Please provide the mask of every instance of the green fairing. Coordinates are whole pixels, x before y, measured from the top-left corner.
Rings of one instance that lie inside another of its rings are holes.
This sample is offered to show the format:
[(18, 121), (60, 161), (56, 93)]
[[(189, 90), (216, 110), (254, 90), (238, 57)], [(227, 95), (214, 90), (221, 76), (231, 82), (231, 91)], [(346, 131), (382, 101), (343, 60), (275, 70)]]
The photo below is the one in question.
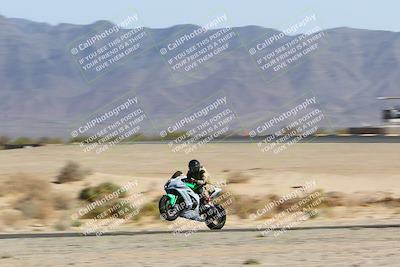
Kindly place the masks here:
[(168, 194), (166, 195), (170, 198), (170, 202), (172, 206), (174, 206), (176, 202), (177, 198), (178, 197), (172, 194)]
[(185, 185), (192, 189), (195, 189), (196, 188), (196, 184), (190, 183), (185, 183)]
[[(167, 194), (167, 196), (168, 196), (170, 200), (170, 204), (173, 206), (174, 206), (178, 197), (172, 194)], [(198, 186), (196, 184), (190, 183), (185, 183), (185, 185), (192, 189), (194, 189)]]

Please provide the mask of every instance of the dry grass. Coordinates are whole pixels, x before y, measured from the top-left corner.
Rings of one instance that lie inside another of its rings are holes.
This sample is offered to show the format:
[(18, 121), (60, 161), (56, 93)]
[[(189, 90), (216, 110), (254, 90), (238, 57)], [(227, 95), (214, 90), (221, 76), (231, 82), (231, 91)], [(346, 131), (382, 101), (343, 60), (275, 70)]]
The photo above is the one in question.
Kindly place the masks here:
[(379, 200), (374, 204), (381, 204), (387, 207), (395, 208), (399, 208), (400, 206), (400, 198), (386, 197), (384, 198)]
[(233, 213), (237, 215), (240, 219), (247, 219), (251, 213), (252, 214), (253, 214), (264, 205), (265, 201), (259, 198), (252, 197), (245, 195), (233, 195), (232, 209)]
[[(280, 200), (283, 197), (273, 194), (271, 194), (264, 197), (252, 197), (245, 195), (233, 195), (233, 200), (232, 207), (233, 213), (237, 215), (241, 219), (247, 219), (251, 214), (255, 215), (259, 210), (260, 212), (256, 217), (256, 219), (262, 219), (271, 218), (274, 214), (285, 211), (290, 212), (304, 211), (304, 212), (308, 213), (309, 211), (308, 205), (312, 205), (311, 209), (315, 209), (319, 208), (323, 206), (323, 193), (318, 190), (310, 193), (302, 197), (292, 198), (282, 202), (282, 203), (269, 206), (272, 202)], [(268, 210), (264, 209), (268, 206)]]
[(12, 176), (5, 180), (3, 184), (0, 188), (1, 188), (1, 195), (4, 196), (9, 194), (12, 195), (21, 194), (25, 195), (29, 194), (38, 196), (39, 195), (44, 194), (50, 190), (50, 185), (46, 181), (21, 173)]
[(1, 213), (2, 222), (6, 225), (9, 226), (15, 226), (23, 217), (22, 212), (17, 210), (11, 209), (6, 209), (8, 210), (3, 210)]
[[(325, 193), (321, 190), (316, 190), (299, 197), (289, 199), (271, 207), (268, 205), (275, 201), (277, 202), (283, 197), (281, 196), (271, 194), (264, 197), (252, 197), (245, 195), (232, 195), (233, 199), (232, 206), (232, 212), (241, 219), (245, 219), (249, 218), (249, 215), (257, 213), (257, 210), (260, 210), (260, 214), (256, 215), (256, 219), (264, 219), (273, 217), (276, 214), (283, 211), (290, 212), (294, 212), (301, 211), (307, 214), (309, 214), (311, 219), (321, 216), (332, 218), (336, 216), (331, 208), (339, 207), (348, 208), (356, 206), (383, 206), (400, 210), (400, 198), (372, 196), (355, 199), (350, 195), (338, 192), (329, 192)], [(271, 209), (265, 210), (266, 206)], [(320, 211), (317, 213), (313, 212), (316, 210)]]
[[(66, 210), (71, 209), (73, 200), (66, 194), (61, 193), (53, 194), (50, 183), (40, 179), (22, 174), (17, 174), (6, 180), (0, 187), (0, 196), (12, 195), (11, 208), (0, 213), (3, 224), (10, 226), (18, 224), (18, 222), (26, 218), (44, 220), (54, 217), (55, 210)], [(333, 213), (333, 208), (338, 207), (348, 208), (354, 206), (380, 206), (393, 208), (395, 214), (399, 214), (400, 210), (400, 198), (394, 198), (388, 195), (371, 192), (358, 195), (352, 195), (334, 191), (332, 192), (324, 192), (321, 190), (317, 190), (299, 197), (287, 200), (265, 213), (254, 219), (260, 219), (271, 218), (276, 214), (291, 208), (291, 212), (298, 211), (302, 211), (310, 214), (312, 219), (319, 215), (330, 218), (335, 218), (340, 215)], [(257, 213), (257, 210), (264, 208), (268, 203), (279, 200), (281, 196), (271, 194), (264, 196), (231, 195), (232, 201), (229, 205), (232, 214), (236, 215), (241, 219), (247, 219), (251, 215)], [(99, 198), (118, 190), (120, 186), (110, 183), (104, 183), (97, 186), (86, 188), (81, 191), (81, 199), (91, 202)], [(105, 212), (117, 204), (121, 207), (113, 210), (107, 217), (119, 212), (123, 209), (128, 211), (122, 216), (118, 218), (123, 218), (134, 211), (121, 202), (122, 198), (126, 197), (126, 193), (122, 193), (118, 199), (96, 209), (83, 218), (93, 218)], [(143, 218), (159, 219), (158, 198), (147, 202), (141, 207), (139, 213), (131, 219), (138, 222)], [(319, 193), (318, 197), (324, 200), (312, 208), (321, 211), (319, 214), (310, 213), (310, 209), (305, 209), (305, 207), (314, 201), (305, 201), (303, 205), (293, 209), (294, 206), (311, 195), (311, 194)], [(250, 177), (243, 173), (238, 172), (230, 174), (227, 183), (245, 183), (249, 181)], [(58, 231), (70, 226), (58, 223), (60, 225), (53, 225)]]
[(367, 193), (357, 196), (335, 191), (330, 191), (332, 192), (322, 193), (323, 201), (322, 206), (329, 207), (350, 207), (359, 206), (364, 207), (380, 205), (381, 206), (392, 208), (400, 207), (400, 198), (394, 198), (390, 196), (376, 192), (376, 193), (371, 192)]
[(137, 220), (140, 220), (143, 216), (148, 217), (159, 219), (160, 217), (159, 209), (158, 207), (158, 203), (159, 199), (157, 198), (158, 199), (153, 199), (153, 200), (146, 203), (140, 208), (140, 212), (134, 217), (137, 217), (133, 219)]
[(346, 194), (340, 192), (332, 191), (333, 192), (328, 192), (324, 194), (324, 203), (327, 207), (346, 206), (350, 203), (349, 202), (346, 196)]
[(41, 219), (45, 219), (50, 218), (54, 211), (51, 189), (50, 185), (46, 181), (30, 176), (23, 174), (18, 174), (13, 176), (9, 179), (4, 182), (3, 187), (3, 194), (8, 194), (12, 195), (17, 196), (17, 199), (12, 205), (13, 208), (21, 211), (24, 216), (28, 218)]
[(15, 208), (19, 210), (23, 213), (25, 217), (33, 219), (39, 219), (44, 220), (49, 218), (53, 216), (54, 210), (53, 204), (49, 199), (41, 198), (35, 198), (31, 196), (27, 196), (18, 201), (15, 205)]
[(90, 172), (90, 171), (83, 169), (79, 164), (72, 161), (69, 161), (61, 170), (59, 175), (57, 177), (57, 183), (61, 184), (70, 182), (79, 181), (83, 180)]
[(67, 210), (71, 208), (72, 201), (73, 201), (71, 197), (64, 193), (58, 193), (53, 196), (53, 200), (54, 206), (56, 210)]

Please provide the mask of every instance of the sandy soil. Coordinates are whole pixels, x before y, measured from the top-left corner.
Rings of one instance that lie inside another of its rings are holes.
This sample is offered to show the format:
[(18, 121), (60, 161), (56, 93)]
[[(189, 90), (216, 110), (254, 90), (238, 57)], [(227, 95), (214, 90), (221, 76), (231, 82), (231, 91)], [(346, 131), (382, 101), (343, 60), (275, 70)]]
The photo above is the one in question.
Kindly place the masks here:
[[(329, 191), (338, 191), (351, 193), (363, 191), (384, 191), (400, 195), (400, 163), (398, 159), (400, 155), (400, 144), (298, 144), (280, 154), (264, 153), (260, 152), (256, 144), (210, 144), (191, 154), (173, 153), (167, 145), (151, 144), (120, 145), (98, 155), (94, 153), (85, 153), (77, 146), (54, 146), (17, 150), (0, 151), (0, 180), (11, 174), (22, 172), (37, 176), (52, 181), (67, 160), (73, 160), (94, 171), (96, 175), (91, 179), (98, 180), (109, 180), (117, 182), (123, 182), (133, 178), (138, 180), (144, 188), (155, 183), (159, 186), (168, 179), (175, 170), (181, 170), (185, 171), (187, 162), (193, 158), (199, 159), (207, 168), (214, 180), (225, 179), (230, 172), (243, 171), (254, 178), (246, 185), (239, 185), (235, 188), (246, 194), (266, 194), (271, 192), (281, 194), (288, 192), (291, 186), (301, 185), (310, 180), (316, 180), (317, 187)], [(71, 185), (62, 185), (66, 187)]]
[(0, 265), (4, 267), (27, 266), (33, 267), (60, 266), (111, 266), (116, 267), (137, 266), (242, 266), (251, 263), (258, 266), (397, 266), (400, 259), (400, 254), (398, 229), (363, 229), (359, 230), (342, 229), (338, 230), (318, 230), (292, 231), (284, 233), (277, 237), (270, 235), (262, 238), (257, 232), (237, 233), (225, 233), (221, 232), (203, 233), (196, 233), (187, 237), (175, 236), (168, 234), (133, 236), (62, 238), (40, 238), (30, 239), (0, 240)]
[[(239, 171), (250, 177), (249, 182), (229, 185), (229, 190), (235, 193), (253, 196), (264, 196), (271, 193), (283, 195), (293, 191), (293, 186), (304, 185), (307, 181), (316, 180), (316, 189), (322, 189), (326, 192), (337, 191), (353, 195), (382, 196), (400, 197), (400, 144), (335, 144), (298, 144), (279, 154), (265, 153), (260, 152), (256, 144), (247, 144), (243, 143), (223, 144), (209, 144), (191, 154), (173, 153), (166, 144), (146, 144), (120, 145), (98, 155), (94, 153), (85, 153), (78, 145), (57, 145), (35, 148), (16, 150), (0, 151), (0, 183), (14, 174), (22, 172), (50, 182), (54, 180), (60, 170), (68, 160), (76, 161), (84, 167), (92, 170), (92, 174), (82, 181), (65, 184), (51, 184), (52, 190), (76, 197), (82, 188), (108, 181), (123, 185), (132, 180), (138, 181), (137, 191), (144, 192), (149, 200), (163, 195), (163, 184), (175, 170), (185, 170), (187, 162), (193, 158), (199, 159), (207, 168), (215, 182), (223, 180), (233, 173)], [(354, 207), (347, 208), (337, 207), (324, 216), (303, 224), (323, 224), (346, 223), (356, 220), (363, 223), (371, 221), (399, 220), (400, 209), (383, 207), (366, 208)], [(0, 231), (32, 230), (43, 231), (43, 223), (29, 222), (17, 227), (0, 227)], [(258, 222), (242, 221), (231, 217), (227, 227), (256, 225)], [(166, 229), (165, 223), (156, 222), (156, 224), (144, 223), (135, 226), (135, 229), (146, 227)], [(2, 209), (9, 209), (10, 198), (0, 196), (0, 218)]]

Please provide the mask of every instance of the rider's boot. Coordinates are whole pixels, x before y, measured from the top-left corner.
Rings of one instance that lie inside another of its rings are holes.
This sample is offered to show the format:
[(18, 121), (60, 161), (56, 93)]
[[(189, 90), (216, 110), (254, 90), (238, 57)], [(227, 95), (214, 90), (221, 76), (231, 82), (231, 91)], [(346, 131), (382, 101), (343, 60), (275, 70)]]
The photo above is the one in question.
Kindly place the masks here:
[(204, 221), (204, 218), (201, 216), (197, 210), (185, 210), (187, 211), (183, 211), (180, 216), (185, 218), (187, 219), (194, 220), (202, 222)]
[(206, 207), (204, 208), (210, 208), (211, 206), (210, 202), (211, 204), (210, 199), (209, 199), (207, 200), (206, 201), (206, 202), (204, 206)]
[(204, 207), (207, 208), (211, 207), (211, 199), (209, 195), (205, 194), (203, 196), (204, 203)]

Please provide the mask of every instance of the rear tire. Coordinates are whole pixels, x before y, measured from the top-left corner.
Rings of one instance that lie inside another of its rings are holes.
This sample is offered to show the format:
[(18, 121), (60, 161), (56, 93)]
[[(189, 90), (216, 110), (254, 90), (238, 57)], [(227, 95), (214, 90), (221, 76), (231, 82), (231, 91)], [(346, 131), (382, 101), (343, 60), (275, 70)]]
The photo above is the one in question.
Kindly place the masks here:
[[(220, 205), (217, 204), (213, 207), (215, 208), (210, 208), (210, 210), (206, 213), (207, 215), (206, 220), (205, 222), (208, 228), (212, 230), (217, 230), (222, 229), (225, 224), (226, 220), (226, 213), (224, 208)], [(209, 214), (209, 211), (211, 211), (211, 214)]]
[(179, 214), (179, 212), (176, 208), (171, 205), (170, 200), (168, 196), (164, 195), (160, 200), (159, 202), (159, 206), (160, 218), (164, 219), (168, 221), (173, 221), (178, 218)]

